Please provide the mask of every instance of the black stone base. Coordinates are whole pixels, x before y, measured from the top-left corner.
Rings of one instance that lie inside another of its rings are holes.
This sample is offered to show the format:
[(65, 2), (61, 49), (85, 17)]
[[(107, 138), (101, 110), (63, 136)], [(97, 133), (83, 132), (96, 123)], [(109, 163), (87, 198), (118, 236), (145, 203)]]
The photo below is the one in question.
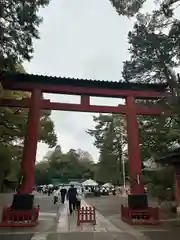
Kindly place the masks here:
[(128, 204), (129, 208), (134, 210), (147, 209), (148, 207), (148, 198), (146, 194), (131, 194), (133, 195), (128, 195)]
[(30, 194), (14, 194), (13, 199), (13, 201), (11, 207), (12, 210), (32, 210), (34, 206), (34, 195)]

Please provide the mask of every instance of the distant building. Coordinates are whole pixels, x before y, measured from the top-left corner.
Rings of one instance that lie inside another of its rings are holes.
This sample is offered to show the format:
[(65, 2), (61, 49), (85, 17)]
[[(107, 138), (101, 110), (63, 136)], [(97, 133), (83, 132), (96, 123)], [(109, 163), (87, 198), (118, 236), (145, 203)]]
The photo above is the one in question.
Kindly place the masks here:
[(143, 169), (145, 170), (149, 170), (150, 171), (154, 170), (158, 170), (162, 168), (162, 166), (160, 164), (156, 163), (154, 158), (152, 157), (143, 162), (145, 168)]
[[(163, 165), (155, 161), (156, 160), (152, 157), (144, 161), (143, 162), (145, 169), (146, 170), (153, 170), (151, 171), (155, 170), (159, 170), (163, 168), (165, 166), (161, 166)], [(180, 148), (180, 144), (176, 143), (172, 144), (171, 144), (168, 149), (170, 150), (168, 151), (172, 151), (176, 149)]]

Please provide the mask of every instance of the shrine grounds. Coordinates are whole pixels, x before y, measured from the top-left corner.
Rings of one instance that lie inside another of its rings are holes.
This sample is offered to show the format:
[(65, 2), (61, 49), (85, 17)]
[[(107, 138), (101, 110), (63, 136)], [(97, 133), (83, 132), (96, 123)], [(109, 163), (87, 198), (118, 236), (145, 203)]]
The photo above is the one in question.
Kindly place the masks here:
[[(7, 228), (0, 229), (0, 240), (72, 240), (109, 240), (115, 239), (122, 240), (157, 240), (161, 239), (166, 240), (179, 240), (180, 236), (180, 220), (178, 220), (172, 216), (167, 221), (163, 220), (161, 224), (156, 226), (131, 226), (123, 222), (120, 215), (120, 208), (121, 204), (126, 204), (127, 198), (119, 196), (105, 196), (85, 199), (84, 204), (94, 205), (97, 210), (97, 225), (95, 229), (90, 226), (84, 226), (80, 229), (77, 229), (76, 224), (76, 215), (69, 217), (67, 213), (67, 205), (58, 207), (52, 203), (52, 196), (43, 195), (36, 192), (36, 203), (40, 204), (40, 224), (34, 228), (18, 228), (5, 229)], [(7, 194), (0, 198), (0, 207), (2, 208), (3, 204), (10, 204), (12, 196)], [(150, 200), (150, 204), (156, 204), (154, 201)], [(161, 213), (162, 218), (165, 216)]]

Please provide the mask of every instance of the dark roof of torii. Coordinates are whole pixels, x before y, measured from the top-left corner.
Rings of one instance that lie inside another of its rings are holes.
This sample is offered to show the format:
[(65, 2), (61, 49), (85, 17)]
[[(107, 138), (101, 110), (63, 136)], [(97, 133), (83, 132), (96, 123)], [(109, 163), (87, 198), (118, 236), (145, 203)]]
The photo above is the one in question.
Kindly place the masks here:
[(180, 147), (177, 148), (172, 150), (165, 153), (160, 157), (156, 160), (158, 162), (162, 164), (174, 165), (179, 164), (180, 164)]
[(167, 85), (168, 84), (153, 84), (133, 83), (129, 83), (121, 81), (103, 81), (101, 80), (83, 79), (76, 78), (66, 77), (46, 76), (42, 75), (37, 75), (24, 73), (10, 72), (4, 72), (1, 76), (2, 81), (4, 79), (12, 81), (16, 81), (20, 82), (21, 81), (29, 83), (53, 84), (64, 85), (69, 85), (96, 88), (108, 88), (112, 89), (133, 90), (148, 90), (162, 92), (166, 91)]

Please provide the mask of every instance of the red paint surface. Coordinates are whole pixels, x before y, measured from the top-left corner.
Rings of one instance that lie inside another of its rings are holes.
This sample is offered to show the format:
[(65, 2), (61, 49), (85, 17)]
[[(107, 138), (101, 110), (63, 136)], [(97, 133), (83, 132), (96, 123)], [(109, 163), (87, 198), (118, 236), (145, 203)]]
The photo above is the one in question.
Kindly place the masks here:
[[(127, 113), (127, 109), (126, 105), (119, 104), (118, 106), (106, 106), (90, 105), (89, 102), (89, 96), (83, 96), (81, 102), (81, 104), (61, 103), (57, 102), (50, 102), (50, 100), (42, 100), (41, 103), (41, 108), (44, 109), (56, 110), (71, 111), (88, 112), (109, 113), (120, 113), (125, 114)], [(161, 114), (161, 110), (159, 108), (153, 107), (149, 107), (135, 104), (135, 110), (137, 115), (148, 115), (157, 116)], [(23, 108), (29, 107), (29, 99), (17, 100), (8, 99), (4, 99), (0, 101), (0, 106), (19, 107), (25, 107)]]
[[(143, 194), (144, 192), (144, 186), (141, 180), (142, 179), (141, 174), (141, 160), (140, 156), (139, 137), (139, 132), (138, 128), (137, 117), (135, 108), (134, 97), (130, 96), (129, 98), (128, 96), (126, 101), (127, 107), (127, 127), (128, 143), (128, 147), (129, 167), (129, 176), (131, 180), (130, 181), (131, 194)], [(140, 182), (137, 181), (138, 176), (139, 174), (139, 178)]]
[[(16, 100), (8, 99), (2, 99), (0, 102), (0, 106), (21, 107), (29, 108), (28, 122), (27, 127), (27, 132), (24, 144), (24, 150), (22, 164), (22, 172), (24, 179), (19, 189), (19, 193), (31, 193), (34, 185), (34, 171), (36, 155), (38, 136), (40, 109), (46, 109), (70, 111), (90, 112), (111, 113), (119, 113), (126, 114), (127, 118), (128, 147), (129, 163), (129, 171), (131, 179), (131, 193), (133, 194), (144, 193), (144, 187), (141, 178), (141, 164), (139, 144), (138, 133), (137, 115), (161, 115), (161, 109), (154, 107), (150, 107), (134, 104), (134, 97), (156, 98), (161, 96), (165, 93), (148, 90), (141, 91), (137, 90), (108, 89), (102, 88), (90, 88), (67, 85), (47, 84), (15, 82), (3, 82), (3, 87), (6, 89), (28, 91), (32, 91), (32, 95), (31, 99)], [(41, 100), (41, 92), (67, 94), (81, 95), (81, 103), (77, 104), (50, 102), (50, 100)], [(90, 96), (117, 97), (126, 97), (126, 105), (110, 106), (104, 106), (90, 105)], [(140, 183), (137, 182), (137, 174), (140, 178)]]
[(175, 191), (176, 198), (176, 201), (179, 205), (180, 203), (180, 166), (176, 168), (175, 171), (175, 177), (176, 191), (175, 189), (176, 193)]
[(34, 89), (32, 92), (30, 101), (29, 102), (29, 110), (28, 117), (27, 130), (25, 138), (24, 143), (23, 155), (21, 168), (23, 179), (18, 191), (19, 193), (24, 194), (32, 193), (34, 185), (34, 175), (35, 165), (37, 146), (39, 129), (40, 113), (40, 104), (41, 98), (42, 96), (41, 91)]

